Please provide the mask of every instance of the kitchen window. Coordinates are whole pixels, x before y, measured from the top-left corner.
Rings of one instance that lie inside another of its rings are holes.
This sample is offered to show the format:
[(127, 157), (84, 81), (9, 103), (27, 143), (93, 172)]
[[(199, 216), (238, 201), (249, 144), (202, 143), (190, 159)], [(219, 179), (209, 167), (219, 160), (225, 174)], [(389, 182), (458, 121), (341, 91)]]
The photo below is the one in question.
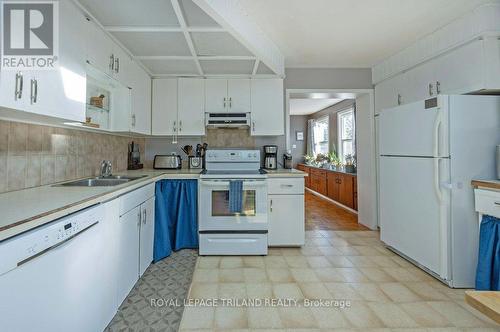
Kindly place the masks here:
[(328, 116), (324, 116), (314, 121), (313, 126), (313, 141), (314, 155), (323, 154), (328, 154), (329, 150), (329, 120)]
[(345, 162), (347, 155), (355, 156), (355, 125), (354, 106), (352, 108), (342, 111), (337, 114), (338, 124), (338, 154), (342, 162)]

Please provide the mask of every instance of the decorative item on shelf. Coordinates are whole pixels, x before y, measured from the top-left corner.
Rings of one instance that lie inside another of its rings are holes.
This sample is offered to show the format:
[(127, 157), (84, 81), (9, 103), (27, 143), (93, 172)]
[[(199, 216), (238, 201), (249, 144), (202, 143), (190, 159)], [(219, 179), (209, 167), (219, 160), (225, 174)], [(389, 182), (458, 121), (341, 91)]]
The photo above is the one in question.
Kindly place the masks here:
[(83, 126), (95, 128), (100, 128), (100, 125), (96, 123), (92, 123), (92, 118), (87, 116), (84, 123), (82, 123)]
[(349, 154), (347, 156), (346, 154), (345, 171), (348, 173), (356, 173), (356, 163), (355, 158), (353, 155)]
[(90, 105), (95, 106), (93, 107), (103, 108), (103, 101), (105, 97), (105, 95), (101, 94), (102, 95), (91, 97), (90, 98)]
[(128, 146), (128, 165), (127, 169), (130, 170), (142, 169), (143, 165), (140, 161), (140, 152), (139, 145), (135, 143), (132, 141)]

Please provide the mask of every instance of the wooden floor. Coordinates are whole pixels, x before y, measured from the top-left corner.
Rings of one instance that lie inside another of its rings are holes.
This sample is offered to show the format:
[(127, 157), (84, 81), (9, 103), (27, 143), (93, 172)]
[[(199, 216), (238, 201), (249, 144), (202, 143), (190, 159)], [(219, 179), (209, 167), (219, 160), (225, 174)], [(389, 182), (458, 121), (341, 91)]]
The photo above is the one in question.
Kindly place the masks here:
[(306, 191), (305, 194), (305, 208), (306, 222), (305, 226), (306, 230), (368, 230), (368, 228), (357, 223), (357, 215), (340, 207), (337, 205)]

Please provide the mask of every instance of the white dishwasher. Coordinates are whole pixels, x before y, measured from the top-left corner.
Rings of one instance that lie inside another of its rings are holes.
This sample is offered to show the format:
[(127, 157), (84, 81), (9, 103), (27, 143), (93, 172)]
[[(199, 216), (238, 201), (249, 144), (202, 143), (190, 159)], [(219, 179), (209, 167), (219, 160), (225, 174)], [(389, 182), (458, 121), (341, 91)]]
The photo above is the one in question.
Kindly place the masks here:
[(103, 219), (105, 214), (103, 206), (96, 206), (60, 219), (0, 243), (0, 294), (1, 330), (10, 332), (47, 331), (103, 331), (113, 313), (112, 292), (105, 271), (106, 260), (102, 257), (106, 241), (105, 236)]

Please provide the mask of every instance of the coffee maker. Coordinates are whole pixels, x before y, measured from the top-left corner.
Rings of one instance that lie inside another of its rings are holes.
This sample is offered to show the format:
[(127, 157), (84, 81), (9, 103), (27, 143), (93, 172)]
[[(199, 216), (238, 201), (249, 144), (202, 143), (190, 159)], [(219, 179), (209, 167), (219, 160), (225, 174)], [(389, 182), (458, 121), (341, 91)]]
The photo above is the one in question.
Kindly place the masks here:
[(263, 145), (264, 155), (264, 169), (274, 170), (277, 169), (277, 164), (278, 160), (277, 157), (278, 151), (278, 147), (275, 145), (265, 145), (264, 147)]

